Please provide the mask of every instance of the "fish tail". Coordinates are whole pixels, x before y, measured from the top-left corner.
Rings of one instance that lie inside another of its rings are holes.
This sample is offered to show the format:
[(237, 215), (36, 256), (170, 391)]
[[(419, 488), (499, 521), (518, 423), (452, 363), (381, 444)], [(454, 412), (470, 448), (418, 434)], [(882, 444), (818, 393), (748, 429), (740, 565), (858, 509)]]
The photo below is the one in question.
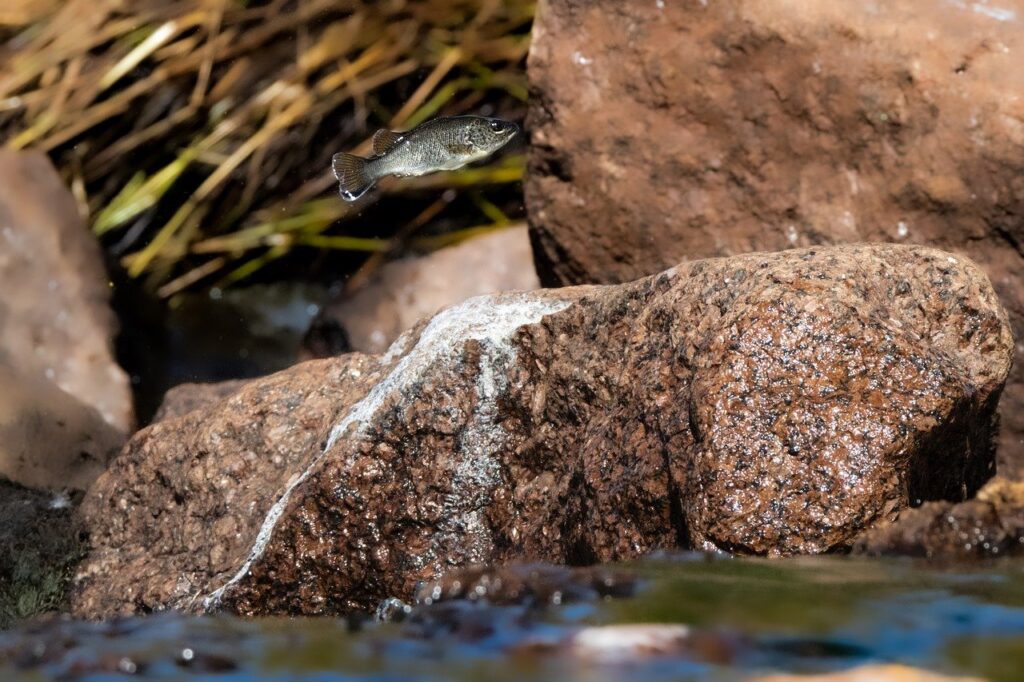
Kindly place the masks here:
[(355, 201), (373, 186), (375, 180), (368, 171), (368, 160), (348, 153), (337, 153), (332, 158), (332, 166), (334, 174), (338, 181), (341, 197), (347, 201)]

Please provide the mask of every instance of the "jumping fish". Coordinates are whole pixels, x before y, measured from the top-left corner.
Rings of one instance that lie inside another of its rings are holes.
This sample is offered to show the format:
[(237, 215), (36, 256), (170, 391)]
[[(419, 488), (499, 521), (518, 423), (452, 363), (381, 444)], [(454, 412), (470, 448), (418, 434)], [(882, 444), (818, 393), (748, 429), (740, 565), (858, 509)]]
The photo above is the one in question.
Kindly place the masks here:
[(476, 116), (457, 116), (433, 119), (407, 132), (396, 132), (385, 129), (378, 130), (372, 139), (373, 157), (365, 158), (342, 152), (334, 155), (332, 159), (333, 172), (339, 183), (342, 199), (354, 202), (383, 177), (390, 175), (399, 177), (418, 176), (438, 171), (453, 170), (487, 157), (507, 144), (520, 131), (516, 124), (501, 119)]

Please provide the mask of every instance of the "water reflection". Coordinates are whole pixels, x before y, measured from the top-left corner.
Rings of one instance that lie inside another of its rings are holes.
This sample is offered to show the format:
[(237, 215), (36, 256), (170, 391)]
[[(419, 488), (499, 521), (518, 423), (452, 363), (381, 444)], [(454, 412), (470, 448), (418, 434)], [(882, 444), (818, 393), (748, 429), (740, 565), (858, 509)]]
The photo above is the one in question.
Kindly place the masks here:
[[(523, 589), (516, 600), (460, 595), (414, 606), (401, 622), (379, 623), (367, 618), (242, 620), (226, 616), (198, 618), (167, 614), (96, 624), (62, 621), (38, 624), (0, 636), (0, 666), (4, 679), (96, 679), (133, 672), (154, 679), (492, 679), (736, 679), (738, 675), (778, 672), (826, 672), (877, 663), (901, 663), (948, 674), (969, 674), (1010, 681), (1024, 665), (1024, 568), (1005, 564), (984, 568), (942, 570), (912, 563), (827, 558), (780, 561), (712, 559), (687, 555), (640, 561), (628, 566), (630, 589), (615, 589), (601, 596), (592, 589)], [(539, 582), (573, 581), (576, 574), (559, 573), (540, 577)]]

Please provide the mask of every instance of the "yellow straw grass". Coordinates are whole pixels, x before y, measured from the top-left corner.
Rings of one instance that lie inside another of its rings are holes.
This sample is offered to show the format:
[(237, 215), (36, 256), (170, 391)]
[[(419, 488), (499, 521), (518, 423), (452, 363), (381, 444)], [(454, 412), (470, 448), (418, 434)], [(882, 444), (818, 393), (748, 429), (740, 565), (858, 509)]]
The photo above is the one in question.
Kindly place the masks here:
[[(0, 12), (0, 145), (47, 151), (65, 176), (94, 231), (120, 258), (127, 271), (165, 297), (202, 284), (238, 282), (294, 252), (313, 249), (373, 254), (372, 263), (406, 245), (422, 249), (456, 240), (441, 233), (419, 238), (411, 234), (443, 223), (460, 234), (495, 228), (518, 219), (502, 187), (521, 180), (525, 159), (515, 152), (486, 167), (381, 183), (379, 196), (397, 195), (424, 220), (380, 226), (365, 216), (368, 202), (350, 205), (335, 196), (329, 156), (340, 150), (368, 153), (371, 134), (380, 126), (406, 130), (434, 116), (489, 111), (515, 118), (521, 116), (527, 92), (524, 65), (533, 10), (533, 0), (150, 0), (14, 0)], [(469, 203), (452, 200), (464, 192)]]

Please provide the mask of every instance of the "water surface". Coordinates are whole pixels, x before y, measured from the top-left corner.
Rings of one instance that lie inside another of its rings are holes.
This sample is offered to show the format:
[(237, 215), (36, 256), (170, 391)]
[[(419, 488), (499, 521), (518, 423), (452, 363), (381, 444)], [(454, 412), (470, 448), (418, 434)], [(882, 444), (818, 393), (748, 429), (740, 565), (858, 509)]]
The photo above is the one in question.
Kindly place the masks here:
[[(761, 673), (837, 671), (871, 663), (901, 663), (949, 674), (971, 674), (994, 680), (1019, 680), (1024, 669), (1024, 565), (1010, 561), (979, 567), (941, 568), (908, 561), (825, 558), (778, 561), (723, 559), (691, 555), (650, 559), (621, 566), (630, 588), (601, 597), (588, 588), (562, 588), (506, 605), (461, 599), (416, 606), (397, 623), (355, 618), (274, 618), (245, 620), (224, 616), (199, 618), (167, 613), (100, 624), (64, 621), (35, 624), (0, 635), (0, 680), (109, 680), (135, 674), (149, 679), (270, 680), (420, 680), (691, 679), (734, 680)], [(688, 634), (664, 645), (603, 649), (599, 642), (618, 642), (616, 631), (589, 629), (624, 624), (683, 624)]]

